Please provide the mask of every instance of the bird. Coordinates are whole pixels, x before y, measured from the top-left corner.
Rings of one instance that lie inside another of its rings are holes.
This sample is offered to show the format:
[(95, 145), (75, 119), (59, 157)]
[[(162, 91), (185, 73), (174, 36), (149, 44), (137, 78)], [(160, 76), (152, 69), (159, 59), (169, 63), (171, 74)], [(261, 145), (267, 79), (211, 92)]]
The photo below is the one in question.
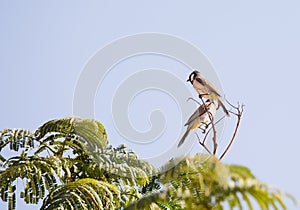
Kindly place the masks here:
[[(216, 113), (217, 107), (216, 103), (215, 102), (210, 100), (211, 99), (207, 99), (206, 102), (199, 106), (194, 113), (193, 113), (185, 124), (184, 126), (188, 126), (187, 127), (186, 131), (181, 139), (178, 144), (177, 148), (181, 146), (184, 142), (189, 133), (194, 130), (198, 128), (200, 128), (204, 134), (206, 131), (206, 130), (211, 123)], [(204, 125), (204, 129), (203, 127)]]
[(222, 99), (221, 95), (218, 89), (209, 81), (204, 78), (199, 71), (195, 70), (190, 74), (188, 79), (187, 82), (191, 82), (192, 85), (199, 95), (199, 98), (204, 98), (209, 99), (215, 102), (218, 107), (216, 108), (218, 109), (220, 105), (227, 116), (230, 116), (229, 112), (223, 102)]

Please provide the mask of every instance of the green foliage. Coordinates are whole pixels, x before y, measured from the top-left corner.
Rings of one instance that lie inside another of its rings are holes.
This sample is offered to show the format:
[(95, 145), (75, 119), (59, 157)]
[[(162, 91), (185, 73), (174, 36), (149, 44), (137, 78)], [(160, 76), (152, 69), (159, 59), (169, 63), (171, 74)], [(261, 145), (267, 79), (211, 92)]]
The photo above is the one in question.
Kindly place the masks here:
[(38, 203), (39, 199), (43, 198), (45, 194), (45, 189), (50, 190), (51, 188), (56, 186), (56, 179), (55, 175), (60, 173), (62, 169), (62, 165), (60, 160), (55, 157), (46, 158), (35, 156), (25, 156), (24, 153), (19, 157), (14, 157), (7, 160), (4, 165), (6, 169), (3, 171), (1, 171), (0, 178), (0, 189), (5, 192), (7, 190), (7, 186), (12, 186), (18, 178), (25, 179), (26, 181), (26, 185), (24, 189), (21, 193), (21, 197), (24, 198), (25, 203)]
[(36, 139), (43, 142), (47, 142), (49, 141), (53, 143), (58, 139), (64, 139), (65, 141), (64, 143), (72, 147), (76, 153), (77, 146), (82, 147), (80, 143), (84, 144), (85, 150), (92, 151), (97, 151), (106, 147), (108, 142), (107, 141), (107, 136), (103, 125), (95, 120), (86, 119), (82, 119), (74, 117), (68, 117), (49, 121), (36, 130), (35, 135)]
[[(10, 150), (17, 151), (19, 151), (19, 149), (23, 149), (27, 150), (32, 147), (34, 147), (34, 141), (33, 134), (31, 131), (22, 129), (2, 129), (4, 130), (0, 131), (0, 151), (8, 145), (9, 145)], [(0, 160), (3, 161), (6, 159), (1, 155), (0, 156)]]
[(114, 209), (120, 206), (121, 195), (119, 189), (115, 185), (89, 178), (85, 178), (74, 182), (70, 182), (59, 186), (53, 190), (45, 200), (41, 208), (42, 210), (55, 209), (58, 207), (62, 209)]
[[(126, 146), (122, 145), (116, 148), (108, 145), (106, 133), (102, 124), (94, 120), (83, 119), (72, 117), (61, 118), (63, 119), (52, 120), (39, 127), (35, 132), (19, 129), (5, 129), (0, 132), (0, 151), (7, 148), (13, 151), (20, 151), (19, 155), (8, 158), (1, 156), (0, 184), (0, 193), (2, 200), (8, 202), (8, 209), (15, 209), (16, 201), (16, 185), (17, 179), (22, 179), (25, 186), (21, 191), (20, 197), (27, 203), (37, 203), (42, 199), (44, 199), (43, 209), (69, 209), (71, 205), (76, 209), (112, 209), (120, 207), (120, 205), (126, 205), (136, 199), (140, 196), (139, 190), (144, 185), (148, 183), (149, 179), (156, 171), (153, 167), (146, 162), (139, 159), (134, 152), (126, 150)], [(63, 199), (58, 196), (65, 195)]]
[(236, 165), (228, 165), (220, 163), (219, 160), (212, 156), (197, 154), (197, 155), (188, 157), (179, 162), (179, 160), (172, 160), (163, 168), (163, 172), (158, 179), (161, 183), (163, 187), (155, 192), (147, 195), (127, 206), (126, 210), (133, 209), (216, 209), (223, 209), (225, 205), (233, 209), (245, 209), (243, 208), (253, 209), (252, 203), (253, 199), (257, 202), (261, 209), (287, 209), (281, 198), (285, 195), (283, 192), (271, 188), (255, 179), (249, 169), (245, 167)]
[(257, 202), (261, 209), (286, 209), (282, 199), (286, 194), (278, 190), (273, 189), (257, 180), (248, 168), (242, 166), (221, 164), (215, 157), (200, 154), (184, 158), (183, 160), (173, 159), (159, 172), (148, 163), (139, 159), (136, 153), (127, 150), (125, 145), (121, 145), (115, 148), (108, 144), (106, 132), (102, 124), (94, 120), (67, 117), (61, 119), (51, 120), (40, 127), (34, 132), (22, 129), (3, 129), (0, 133), (0, 151), (11, 151), (11, 157), (5, 157), (1, 152), (0, 157), (0, 196), (2, 200), (8, 203), (8, 209), (16, 209), (16, 191), (20, 186), (16, 181), (21, 180), (24, 187), (20, 189), (20, 198), (27, 203), (36, 204), (43, 199), (42, 210), (58, 209), (179, 209), (223, 209), (226, 205), (232, 209), (242, 209), (246, 207), (253, 210), (253, 201)]

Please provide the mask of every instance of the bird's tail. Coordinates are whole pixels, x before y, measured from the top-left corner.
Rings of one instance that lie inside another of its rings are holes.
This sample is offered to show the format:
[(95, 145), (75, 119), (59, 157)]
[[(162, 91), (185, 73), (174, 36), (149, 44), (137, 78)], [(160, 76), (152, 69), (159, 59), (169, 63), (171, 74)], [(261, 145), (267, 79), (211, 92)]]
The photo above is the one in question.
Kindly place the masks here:
[(184, 142), (189, 133), (189, 129), (187, 129), (183, 136), (178, 144), (177, 148), (181, 146)]
[(218, 103), (222, 108), (225, 113), (228, 117), (230, 116), (229, 112), (222, 101), (220, 100), (222, 99), (218, 99)]

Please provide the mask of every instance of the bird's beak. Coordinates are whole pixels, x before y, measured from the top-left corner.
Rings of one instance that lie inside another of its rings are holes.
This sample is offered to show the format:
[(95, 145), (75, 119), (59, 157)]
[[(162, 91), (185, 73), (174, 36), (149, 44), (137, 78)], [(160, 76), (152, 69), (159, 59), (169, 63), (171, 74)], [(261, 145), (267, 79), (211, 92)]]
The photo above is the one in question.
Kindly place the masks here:
[(187, 82), (190, 82), (192, 80), (188, 79)]

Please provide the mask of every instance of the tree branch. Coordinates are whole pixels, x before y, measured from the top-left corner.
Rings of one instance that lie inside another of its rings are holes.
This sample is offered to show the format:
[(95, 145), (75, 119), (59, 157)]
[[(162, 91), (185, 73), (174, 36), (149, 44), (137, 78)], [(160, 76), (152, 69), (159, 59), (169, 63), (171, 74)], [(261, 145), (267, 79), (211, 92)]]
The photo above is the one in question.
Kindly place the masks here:
[(237, 110), (237, 113), (235, 113), (231, 111), (230, 112), (235, 115), (237, 116), (237, 123), (235, 129), (235, 130), (232, 137), (230, 142), (227, 147), (223, 153), (220, 157), (219, 160), (221, 160), (225, 155), (228, 151), (229, 149), (232, 145), (236, 137), (237, 132), (240, 124), (241, 119), (244, 109), (244, 105), (240, 106), (238, 102), (238, 106), (233, 106), (230, 102), (225, 99), (229, 105), (233, 108)]
[(198, 139), (199, 144), (204, 148), (205, 148), (208, 153), (211, 154), (213, 154), (211, 152), (206, 146), (204, 142), (205, 141), (201, 142), (201, 140), (197, 133), (196, 134), (196, 135)]

